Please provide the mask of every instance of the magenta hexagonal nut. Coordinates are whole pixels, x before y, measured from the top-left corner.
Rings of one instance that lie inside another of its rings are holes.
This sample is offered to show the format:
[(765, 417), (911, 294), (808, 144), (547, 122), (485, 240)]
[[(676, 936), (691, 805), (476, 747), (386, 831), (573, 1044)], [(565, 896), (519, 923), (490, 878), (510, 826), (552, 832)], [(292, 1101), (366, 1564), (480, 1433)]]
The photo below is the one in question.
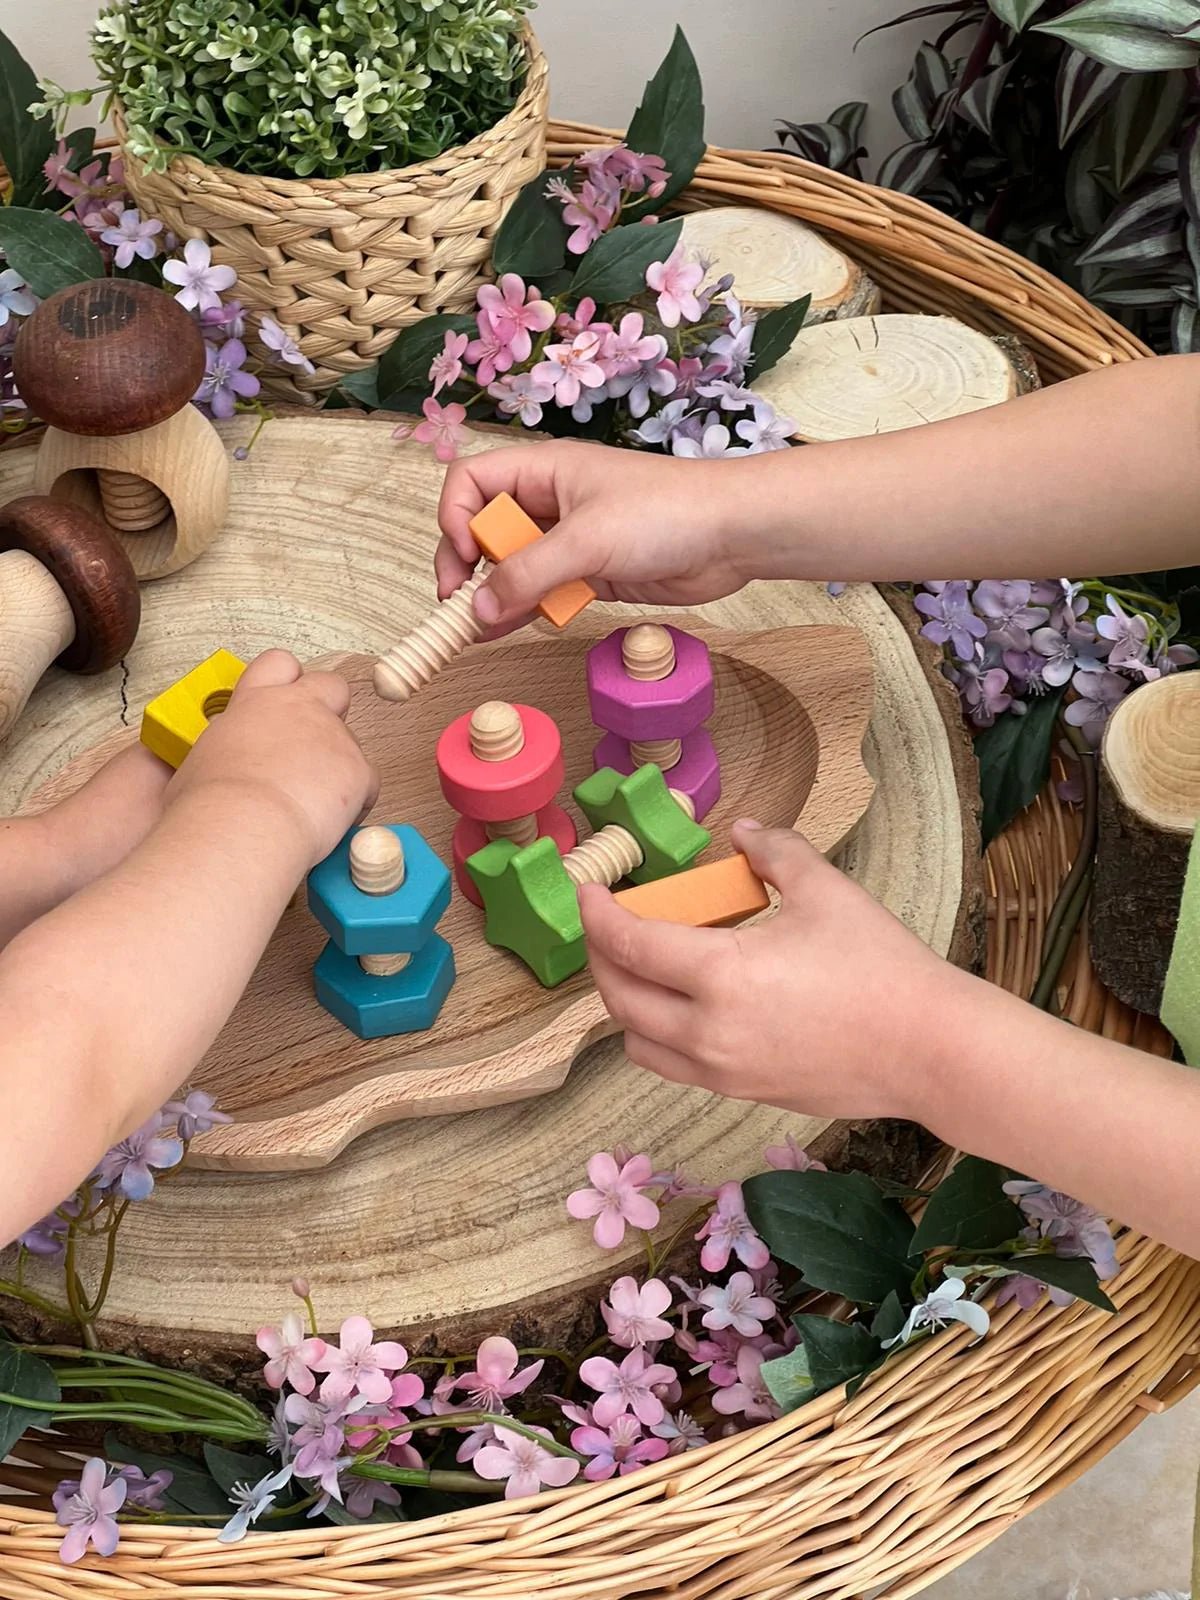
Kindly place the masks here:
[(675, 668), (667, 677), (650, 681), (635, 679), (625, 670), (621, 648), (627, 629), (621, 627), (587, 652), (587, 685), (593, 722), (624, 740), (638, 741), (683, 738), (707, 719), (714, 709), (714, 683), (708, 647), (700, 640), (673, 627), (666, 628), (675, 645)]
[[(663, 772), (668, 788), (686, 794), (692, 802), (696, 822), (702, 821), (720, 797), (721, 785), (719, 761), (713, 740), (707, 728), (701, 727), (695, 729), (681, 740), (682, 752), (679, 762)], [(596, 770), (611, 768), (623, 774), (633, 773), (636, 765), (631, 755), (629, 742), (610, 732), (595, 747), (593, 759)]]

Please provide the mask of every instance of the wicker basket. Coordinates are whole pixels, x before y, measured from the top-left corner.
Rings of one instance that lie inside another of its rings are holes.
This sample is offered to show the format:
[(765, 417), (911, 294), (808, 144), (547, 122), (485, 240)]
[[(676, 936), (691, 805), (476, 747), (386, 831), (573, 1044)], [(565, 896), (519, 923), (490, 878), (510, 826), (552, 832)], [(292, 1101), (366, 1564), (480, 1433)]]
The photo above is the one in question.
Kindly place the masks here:
[(529, 70), (516, 106), (491, 129), (429, 161), (397, 170), (331, 179), (293, 179), (248, 175), (183, 155), (164, 172), (154, 172), (127, 150), (120, 107), (113, 113), (128, 187), (140, 207), (181, 238), (202, 237), (212, 243), (214, 260), (237, 269), (239, 297), (250, 310), (269, 313), (294, 336), (316, 372), (264, 378), (264, 390), (278, 400), (319, 397), (344, 375), (373, 365), (402, 329), (433, 313), (469, 309), (488, 265), (492, 238), (506, 209), (521, 187), (544, 168), (549, 71), (534, 35), (528, 35)]
[[(338, 1595), (384, 1600), (519, 1600), (550, 1591), (563, 1600), (668, 1600), (846, 1600), (872, 1589), (892, 1600), (921, 1591), (1086, 1470), (1151, 1413), (1162, 1411), (1200, 1384), (1200, 1267), (1127, 1231), (1118, 1240), (1123, 1269), (1110, 1288), (1120, 1313), (1114, 1318), (1082, 1306), (999, 1311), (987, 1340), (970, 1348), (965, 1330), (947, 1333), (889, 1364), (848, 1405), (834, 1392), (775, 1423), (613, 1481), (410, 1523), (258, 1533), (227, 1547), (204, 1530), (129, 1527), (113, 1560), (65, 1570), (56, 1559), (60, 1531), (45, 1507), (44, 1485), (74, 1467), (41, 1445), (18, 1445), (25, 1467), (0, 1468), (0, 1483), (44, 1495), (0, 1505), (0, 1600), (193, 1595), (222, 1600), (323, 1600)], [(758, 201), (837, 233), (878, 279), (892, 308), (952, 312), (989, 331), (1019, 333), (1051, 379), (1146, 353), (1129, 335), (1045, 273), (906, 197), (879, 191), (788, 157), (710, 150), (689, 193), (690, 204)], [(1078, 845), (1078, 819), (1048, 791), (989, 850), (990, 924), (989, 977), (1022, 995), (1031, 989), (1047, 913)], [(1170, 1045), (1162, 1030), (1112, 1001), (1094, 980), (1083, 939), (1064, 970), (1061, 1010), (1078, 1024), (1165, 1055)], [(551, 152), (560, 162), (610, 135), (562, 124), (552, 127)]]

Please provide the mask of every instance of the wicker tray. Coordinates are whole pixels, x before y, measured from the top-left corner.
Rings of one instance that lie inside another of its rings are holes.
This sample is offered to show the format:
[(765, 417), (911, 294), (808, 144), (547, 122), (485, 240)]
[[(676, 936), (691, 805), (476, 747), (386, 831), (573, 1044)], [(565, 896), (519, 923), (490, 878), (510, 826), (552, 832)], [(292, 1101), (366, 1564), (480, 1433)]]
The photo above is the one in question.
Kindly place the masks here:
[[(194, 1595), (223, 1600), (316, 1600), (340, 1595), (392, 1600), (518, 1600), (551, 1590), (563, 1600), (614, 1600), (632, 1594), (684, 1600), (847, 1600), (870, 1589), (893, 1600), (922, 1590), (1080, 1474), (1153, 1412), (1164, 1410), (1200, 1383), (1200, 1266), (1127, 1231), (1118, 1242), (1124, 1270), (1111, 1286), (1115, 1318), (1079, 1305), (1027, 1314), (1010, 1305), (994, 1317), (990, 1337), (970, 1349), (964, 1330), (942, 1336), (889, 1365), (848, 1406), (832, 1393), (780, 1421), (615, 1481), (557, 1492), (533, 1502), (502, 1502), (424, 1522), (250, 1535), (241, 1545), (223, 1546), (204, 1530), (130, 1527), (111, 1562), (64, 1570), (55, 1554), (60, 1532), (47, 1512), (11, 1499), (0, 1509), (0, 1598)], [(951, 312), (989, 332), (1016, 332), (1032, 347), (1047, 380), (1149, 353), (1123, 330), (1044, 272), (916, 202), (784, 156), (710, 150), (687, 196), (690, 204), (757, 201), (836, 233), (885, 288), (885, 308)], [(1077, 843), (1077, 821), (1048, 790), (988, 853), (991, 903), (989, 976), (1020, 994), (1031, 988), (1045, 917)], [(1092, 978), (1082, 941), (1065, 969), (1061, 1007), (1079, 1025), (1166, 1054), (1165, 1034), (1112, 1001)], [(607, 137), (599, 130), (558, 123), (551, 128), (551, 153), (560, 163)], [(42, 1449), (32, 1465), (54, 1471), (61, 1465)]]

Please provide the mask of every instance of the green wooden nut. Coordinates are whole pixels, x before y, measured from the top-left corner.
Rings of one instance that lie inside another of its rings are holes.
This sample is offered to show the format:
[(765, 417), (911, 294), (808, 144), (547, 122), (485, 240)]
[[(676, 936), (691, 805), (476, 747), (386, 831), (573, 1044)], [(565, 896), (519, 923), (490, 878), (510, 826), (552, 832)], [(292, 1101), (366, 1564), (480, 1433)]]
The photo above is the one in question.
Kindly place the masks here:
[(598, 770), (576, 788), (573, 795), (595, 832), (613, 823), (621, 826), (634, 836), (643, 851), (643, 863), (628, 875), (634, 883), (642, 884), (685, 870), (711, 842), (711, 833), (690, 819), (670, 793), (666, 779), (658, 767), (649, 763), (625, 777), (609, 767)]
[(508, 840), (495, 840), (467, 859), (466, 868), (481, 897), (485, 912), (485, 938), (494, 946), (510, 950), (525, 961), (543, 985), (552, 988), (586, 966), (586, 953), (576, 887), (562, 866), (562, 858), (553, 839), (545, 835), (522, 849)]

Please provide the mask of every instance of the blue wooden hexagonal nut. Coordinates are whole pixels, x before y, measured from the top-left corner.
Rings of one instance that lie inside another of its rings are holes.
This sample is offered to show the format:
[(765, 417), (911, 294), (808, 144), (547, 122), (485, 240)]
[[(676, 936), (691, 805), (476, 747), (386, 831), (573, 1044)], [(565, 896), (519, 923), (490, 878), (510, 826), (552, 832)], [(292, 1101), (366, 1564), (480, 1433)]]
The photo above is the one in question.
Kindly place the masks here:
[(375, 1039), (431, 1029), (456, 979), (453, 950), (444, 938), (433, 933), (400, 972), (385, 977), (365, 973), (356, 959), (329, 941), (314, 966), (315, 991), (319, 1003), (360, 1039)]
[(346, 835), (332, 853), (314, 867), (307, 881), (308, 907), (339, 948), (349, 956), (413, 952), (422, 948), (450, 903), (451, 880), (449, 871), (415, 828), (402, 824), (388, 824), (404, 849), (405, 877), (400, 887), (388, 895), (367, 894), (354, 886), (349, 868), (350, 844), (356, 829)]

